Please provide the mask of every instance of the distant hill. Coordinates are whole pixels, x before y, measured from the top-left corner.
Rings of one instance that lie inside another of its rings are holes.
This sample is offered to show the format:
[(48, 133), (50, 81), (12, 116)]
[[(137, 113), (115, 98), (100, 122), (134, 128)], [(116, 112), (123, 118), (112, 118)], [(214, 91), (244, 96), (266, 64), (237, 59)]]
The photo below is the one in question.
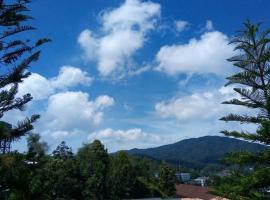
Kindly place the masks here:
[(163, 160), (170, 163), (178, 165), (179, 161), (180, 164), (188, 167), (201, 166), (205, 166), (209, 164), (218, 164), (220, 159), (226, 154), (230, 152), (244, 150), (254, 152), (262, 150), (266, 148), (266, 146), (258, 144), (248, 142), (232, 138), (216, 136), (204, 136), (206, 137), (195, 138), (183, 140), (176, 143), (153, 148), (145, 149), (133, 149), (126, 151), (131, 155), (143, 157), (151, 158), (155, 160)]

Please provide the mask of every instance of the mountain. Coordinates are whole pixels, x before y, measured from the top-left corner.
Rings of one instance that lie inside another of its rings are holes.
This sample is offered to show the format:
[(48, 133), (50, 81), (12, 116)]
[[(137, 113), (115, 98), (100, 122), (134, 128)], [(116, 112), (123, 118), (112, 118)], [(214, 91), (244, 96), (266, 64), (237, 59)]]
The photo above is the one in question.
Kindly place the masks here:
[(133, 149), (126, 151), (131, 155), (150, 158), (161, 161), (163, 160), (170, 163), (178, 165), (179, 164), (189, 167), (195, 166), (199, 167), (201, 166), (205, 166), (209, 164), (219, 164), (219, 160), (226, 154), (230, 152), (244, 150), (254, 152), (262, 150), (266, 148), (266, 146), (254, 143), (252, 143), (232, 138), (216, 136), (204, 136), (206, 137), (195, 138), (183, 140), (175, 143), (153, 148), (143, 149)]

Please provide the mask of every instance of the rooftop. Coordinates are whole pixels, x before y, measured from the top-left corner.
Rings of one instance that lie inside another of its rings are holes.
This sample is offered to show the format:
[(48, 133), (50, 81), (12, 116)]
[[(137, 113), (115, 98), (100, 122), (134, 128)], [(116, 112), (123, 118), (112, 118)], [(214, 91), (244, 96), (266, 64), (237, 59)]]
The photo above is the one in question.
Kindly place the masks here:
[(185, 184), (177, 184), (176, 187), (176, 192), (179, 197), (184, 198), (185, 198), (185, 200), (191, 199), (202, 200), (227, 200), (224, 198), (215, 196), (215, 195), (208, 193), (212, 190), (210, 188), (206, 187), (197, 186)]

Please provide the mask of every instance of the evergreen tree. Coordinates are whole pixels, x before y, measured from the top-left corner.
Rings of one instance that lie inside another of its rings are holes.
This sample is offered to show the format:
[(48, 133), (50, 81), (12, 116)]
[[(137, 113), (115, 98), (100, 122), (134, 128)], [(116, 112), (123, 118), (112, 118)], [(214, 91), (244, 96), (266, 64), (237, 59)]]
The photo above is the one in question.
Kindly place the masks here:
[(28, 135), (27, 141), (28, 151), (26, 156), (28, 160), (34, 162), (38, 162), (45, 154), (48, 150), (48, 144), (45, 142), (41, 142), (40, 139), (40, 135), (38, 134), (34, 134), (32, 133)]
[(31, 179), (30, 186), (30, 191), (33, 199), (48, 200), (67, 200), (82, 199), (81, 192), (82, 194), (82, 178), (80, 174), (79, 165), (72, 153), (71, 148), (67, 146), (65, 142), (61, 142), (61, 143), (53, 152), (53, 156), (45, 157), (42, 161), (42, 165), (39, 165)]
[(167, 165), (168, 164), (163, 163), (160, 168), (159, 175), (159, 186), (161, 193), (162, 191), (163, 197), (171, 197), (175, 196), (175, 185), (176, 181), (175, 174), (174, 170)]
[[(5, 187), (9, 191), (9, 195), (5, 195), (11, 199), (26, 200), (34, 200), (40, 198), (37, 194), (32, 192), (33, 184), (33, 178), (36, 177), (41, 168), (44, 167), (45, 162), (47, 162), (47, 157), (44, 155), (48, 148), (47, 144), (39, 141), (41, 137), (37, 134), (30, 134), (27, 140), (28, 151), (27, 154), (23, 154), (16, 152), (14, 152), (0, 156), (0, 170), (1, 178), (0, 183), (1, 187)], [(1, 194), (0, 197), (1, 200)]]
[[(36, 29), (28, 24), (28, 20), (33, 19), (26, 13), (29, 11), (28, 4), (32, 2), (29, 0), (1, 0), (0, 3), (0, 65), (1, 69), (0, 76), (0, 118), (2, 118), (5, 113), (14, 109), (23, 110), (28, 102), (32, 100), (31, 94), (24, 94), (22, 97), (18, 96), (18, 85), (23, 82), (23, 80), (31, 75), (29, 68), (32, 63), (38, 60), (40, 53), (39, 47), (43, 44), (49, 41), (49, 40), (45, 38), (32, 42), (29, 38), (23, 39), (25, 32)], [(29, 191), (29, 182), (31, 178), (32, 171), (31, 171), (24, 155), (17, 152), (14, 152), (10, 154), (0, 156), (0, 193), (6, 195), (8, 190), (10, 194), (10, 199), (31, 199)], [(18, 122), (17, 125), (12, 125), (2, 121), (0, 123), (0, 154), (9, 152), (10, 144), (13, 141), (19, 139), (33, 129), (32, 123), (36, 121), (39, 117), (38, 115), (33, 115), (30, 117)]]
[[(21, 97), (17, 96), (19, 82), (20, 84), (24, 79), (30, 76), (29, 66), (35, 61), (39, 59), (40, 52), (39, 47), (43, 44), (49, 41), (49, 40), (45, 38), (37, 40), (36, 42), (32, 43), (30, 39), (23, 40), (21, 34), (22, 33), (35, 29), (35, 28), (27, 24), (27, 21), (32, 18), (25, 13), (30, 10), (27, 7), (31, 0), (16, 0), (10, 1), (0, 0), (0, 24), (1, 28), (0, 37), (0, 64), (1, 68), (0, 79), (0, 119), (4, 114), (6, 112), (15, 109), (23, 110), (26, 103), (32, 100), (32, 96), (29, 94), (25, 94)], [(3, 122), (0, 126), (0, 142), (17, 140), (28, 132), (33, 129), (32, 123), (38, 119), (39, 115), (32, 115), (32, 116), (21, 121), (8, 132), (4, 131)]]
[(67, 159), (73, 157), (73, 155), (72, 148), (68, 146), (67, 146), (65, 141), (62, 141), (52, 153), (54, 155), (52, 156), (56, 158)]
[(31, 176), (31, 171), (28, 165), (25, 161), (25, 157), (24, 155), (17, 152), (11, 152), (11, 153), (0, 156), (0, 184), (1, 188), (0, 195), (0, 199), (6, 199), (23, 200), (27, 200), (31, 199), (30, 190), (29, 191)]
[(149, 160), (150, 159), (134, 157), (130, 156), (131, 161), (135, 172), (136, 179), (134, 188), (132, 193), (133, 195), (132, 197), (137, 199), (141, 198), (152, 197), (161, 197), (162, 193), (159, 188), (157, 179), (156, 179), (155, 175), (158, 170), (158, 167), (154, 165), (154, 163)]
[[(243, 139), (268, 145), (270, 144), (270, 48), (269, 44), (270, 40), (269, 35), (270, 29), (261, 31), (260, 24), (253, 24), (248, 21), (244, 24), (244, 30), (239, 32), (239, 34), (230, 42), (236, 45), (237, 55), (227, 60), (240, 70), (237, 73), (229, 77), (226, 86), (231, 85), (235, 85), (234, 91), (242, 98), (236, 98), (222, 103), (227, 104), (242, 106), (252, 110), (249, 115), (230, 114), (220, 119), (226, 122), (239, 122), (242, 124), (253, 124), (258, 127), (256, 132), (240, 131), (222, 131), (225, 135)], [(255, 153), (245, 152), (231, 153), (225, 160), (226, 162), (239, 165), (252, 167), (253, 171), (243, 172), (238, 170), (232, 173), (232, 178), (228, 176), (222, 184), (216, 188), (216, 193), (232, 199), (270, 199), (267, 195), (267, 191), (270, 187), (270, 150), (268, 149)]]
[(84, 179), (85, 183), (84, 187), (83, 194), (84, 199), (91, 199), (98, 200), (107, 199), (108, 192), (107, 189), (107, 185), (108, 181), (107, 178), (108, 174), (109, 156), (103, 145), (100, 141), (96, 140), (93, 143), (84, 145), (80, 150), (79, 148), (78, 155), (77, 155), (81, 168), (81, 173)]
[(135, 187), (136, 179), (136, 175), (131, 161), (127, 153), (123, 151), (121, 151), (112, 157), (110, 172), (110, 190), (111, 198), (114, 199), (121, 199), (132, 198)]

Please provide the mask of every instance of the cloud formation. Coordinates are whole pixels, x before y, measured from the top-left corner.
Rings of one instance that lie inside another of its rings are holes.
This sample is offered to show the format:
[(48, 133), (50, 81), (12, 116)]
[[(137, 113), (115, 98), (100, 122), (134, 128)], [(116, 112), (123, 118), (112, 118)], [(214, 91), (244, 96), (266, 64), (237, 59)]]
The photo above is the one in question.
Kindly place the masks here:
[(159, 51), (156, 56), (156, 62), (158, 63), (157, 70), (164, 72), (170, 75), (174, 75), (182, 73), (191, 74), (209, 74), (211, 73), (224, 76), (231, 72), (232, 69), (230, 65), (226, 60), (234, 55), (234, 46), (228, 44), (230, 39), (223, 33), (216, 31), (212, 32), (206, 32), (198, 39), (193, 38), (186, 44), (180, 44), (168, 45), (161, 47)]
[(147, 133), (142, 130), (143, 129), (137, 128), (125, 130), (114, 130), (110, 128), (109, 128), (91, 133), (88, 137), (89, 141), (92, 141), (96, 139), (100, 140), (111, 147), (110, 151), (119, 150), (119, 144), (123, 150), (124, 149), (147, 147), (156, 146), (164, 142), (160, 136)]
[(214, 30), (214, 26), (212, 21), (211, 20), (207, 20), (205, 26), (204, 30), (205, 29), (207, 31), (213, 31)]
[(37, 73), (32, 73), (32, 75), (26, 79), (25, 78), (24, 82), (19, 85), (19, 91), (18, 96), (21, 96), (27, 93), (29, 93), (33, 96), (34, 100), (40, 100), (48, 98), (49, 96), (59, 90), (63, 90), (69, 88), (74, 87), (78, 85), (90, 85), (92, 81), (93, 78), (89, 76), (87, 72), (83, 71), (79, 68), (71, 66), (62, 66), (60, 69), (58, 76), (49, 79), (44, 77)]
[(89, 94), (78, 91), (76, 92), (67, 91), (69, 92), (65, 92), (57, 93), (49, 97), (48, 101), (48, 105), (45, 112), (44, 112), (40, 122), (41, 126), (43, 126), (45, 130), (49, 130), (54, 137), (61, 136), (65, 136), (69, 133), (79, 132), (83, 130), (90, 131), (91, 127), (98, 125), (102, 121), (103, 115), (103, 110), (108, 107), (112, 106), (114, 103), (114, 99), (106, 95), (97, 97), (94, 101), (89, 100)]
[(175, 24), (176, 31), (179, 33), (185, 30), (189, 24), (187, 21), (181, 20), (177, 20), (173, 23)]
[(84, 51), (84, 57), (88, 60), (93, 60), (97, 62), (98, 70), (102, 76), (107, 76), (113, 74), (113, 73), (129, 71), (133, 56), (139, 49), (143, 47), (147, 39), (147, 34), (153, 29), (160, 14), (160, 5), (152, 2), (142, 2), (139, 0), (126, 0), (120, 7), (110, 10), (105, 10), (101, 16), (102, 27), (101, 29), (103, 34), (97, 36), (89, 29), (82, 31), (78, 38), (78, 43)]
[[(33, 73), (30, 77), (24, 80), (24, 82), (19, 85), (19, 96), (29, 92), (33, 96), (34, 100), (27, 109), (27, 113), (23, 113), (16, 110), (10, 112), (5, 115), (5, 119), (13, 124), (20, 120), (21, 120), (33, 113), (41, 114), (41, 119), (36, 123), (35, 130), (45, 136), (50, 136), (55, 139), (89, 132), (100, 124), (103, 118), (105, 109), (113, 105), (114, 105), (114, 99), (107, 95), (97, 96), (94, 100), (90, 100), (89, 94), (76, 89), (76, 87), (82, 85), (89, 86), (93, 79), (87, 72), (83, 71), (79, 68), (71, 66), (62, 66), (57, 76), (50, 78), (46, 78), (37, 73)], [(16, 120), (14, 117), (15, 114)]]
[(233, 91), (232, 87), (223, 87), (216, 91), (198, 93), (194, 93), (189, 96), (180, 97), (171, 99), (172, 100), (159, 102), (155, 106), (155, 110), (157, 115), (162, 118), (172, 118), (181, 121), (187, 121), (192, 120), (190, 121), (202, 120), (217, 119), (221, 117), (225, 114), (229, 112), (236, 112), (241, 111), (241, 107), (236, 107), (232, 105), (224, 105), (220, 103), (224, 101), (233, 98), (237, 98), (236, 94)]

